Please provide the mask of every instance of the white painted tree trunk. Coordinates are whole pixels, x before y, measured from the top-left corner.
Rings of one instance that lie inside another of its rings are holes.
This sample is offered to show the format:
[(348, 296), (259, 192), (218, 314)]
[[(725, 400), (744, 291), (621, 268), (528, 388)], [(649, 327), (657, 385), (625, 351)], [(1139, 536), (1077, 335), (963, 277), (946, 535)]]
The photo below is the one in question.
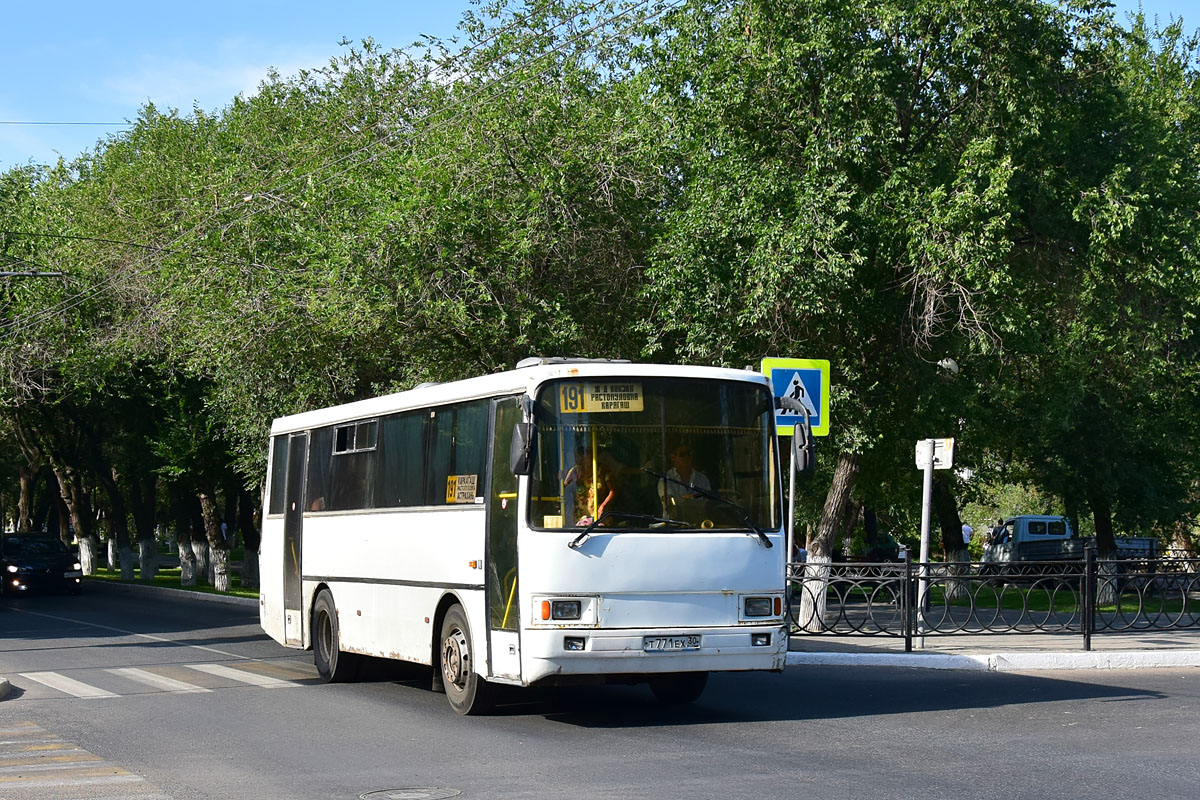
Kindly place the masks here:
[(230, 589), (230, 580), (228, 567), (229, 555), (229, 551), (224, 549), (216, 548), (210, 548), (211, 556), (210, 562), (212, 567), (213, 575), (212, 585), (218, 591), (227, 593)]
[(80, 561), (84, 575), (94, 575), (98, 564), (98, 553), (97, 544), (91, 537), (84, 537), (79, 540), (79, 545)]
[(247, 550), (244, 557), (241, 570), (241, 584), (242, 588), (258, 588), (259, 582), (259, 568), (258, 553)]
[(158, 552), (157, 543), (153, 540), (139, 540), (139, 546), (140, 578), (142, 581), (149, 582), (153, 581), (158, 571)]
[(196, 540), (192, 540), (192, 549), (195, 555), (195, 572), (196, 580), (206, 582), (211, 585), (212, 581), (209, 563), (210, 558), (208, 541)]
[(831, 556), (810, 556), (804, 567), (800, 606), (797, 618), (797, 624), (800, 629), (812, 633), (824, 631), (826, 608), (826, 599), (830, 576)]
[(181, 570), (181, 586), (188, 587), (192, 587), (196, 585), (196, 557), (189, 542), (179, 542), (177, 546), (178, 547)]
[(106, 542), (106, 565), (109, 570), (117, 569), (118, 561), (118, 555), (115, 540), (110, 537)]
[(947, 602), (970, 599), (970, 583), (969, 552), (964, 544), (962, 549), (949, 552), (946, 559), (948, 576), (954, 576), (947, 578), (945, 588)]
[(1115, 606), (1118, 602), (1117, 581), (1117, 562), (1109, 560), (1096, 561), (1096, 607)]
[(118, 549), (119, 561), (122, 581), (131, 581), (135, 579), (135, 568), (133, 551), (131, 547), (127, 546)]

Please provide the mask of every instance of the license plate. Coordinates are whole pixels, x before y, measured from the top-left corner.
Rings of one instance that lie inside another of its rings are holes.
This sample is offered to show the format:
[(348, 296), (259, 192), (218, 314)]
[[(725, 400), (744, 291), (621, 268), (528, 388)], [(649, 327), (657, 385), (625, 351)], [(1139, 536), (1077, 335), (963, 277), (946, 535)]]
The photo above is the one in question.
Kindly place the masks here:
[(700, 649), (701, 635), (684, 635), (682, 636), (648, 636), (643, 638), (643, 648), (644, 652), (691, 651)]

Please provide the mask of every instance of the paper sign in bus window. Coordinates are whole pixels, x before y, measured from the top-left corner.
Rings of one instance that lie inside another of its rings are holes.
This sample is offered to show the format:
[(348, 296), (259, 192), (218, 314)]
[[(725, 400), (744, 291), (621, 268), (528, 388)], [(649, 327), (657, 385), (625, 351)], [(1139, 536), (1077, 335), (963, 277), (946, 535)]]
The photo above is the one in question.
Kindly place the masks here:
[(446, 494), (446, 503), (476, 503), (477, 475), (452, 475), (447, 477)]
[(559, 389), (560, 413), (590, 413), (639, 412), (643, 411), (643, 395), (641, 382), (614, 381), (612, 382), (579, 382), (562, 384)]

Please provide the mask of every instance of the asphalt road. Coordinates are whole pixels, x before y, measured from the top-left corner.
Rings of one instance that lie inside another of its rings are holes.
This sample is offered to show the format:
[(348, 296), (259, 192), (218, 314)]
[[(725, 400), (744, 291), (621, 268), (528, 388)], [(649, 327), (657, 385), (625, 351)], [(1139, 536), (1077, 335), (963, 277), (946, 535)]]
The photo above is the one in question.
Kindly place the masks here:
[(643, 686), (513, 692), (497, 714), (483, 718), (458, 718), (442, 697), (427, 690), (428, 670), (380, 669), (363, 683), (321, 685), (306, 653), (281, 648), (260, 633), (254, 608), (121, 595), (89, 586), (83, 597), (43, 596), (0, 600), (0, 674), (9, 678), (14, 690), (0, 705), (0, 799), (126, 798), (132, 800), (210, 798), (356, 798), (372, 790), (439, 788), (466, 798), (995, 798), (1194, 797), (1200, 782), (1194, 743), (1200, 739), (1200, 670), (1103, 671), (1030, 674), (953, 672), (867, 667), (795, 667), (780, 675), (714, 675), (702, 700), (683, 709), (660, 706)]

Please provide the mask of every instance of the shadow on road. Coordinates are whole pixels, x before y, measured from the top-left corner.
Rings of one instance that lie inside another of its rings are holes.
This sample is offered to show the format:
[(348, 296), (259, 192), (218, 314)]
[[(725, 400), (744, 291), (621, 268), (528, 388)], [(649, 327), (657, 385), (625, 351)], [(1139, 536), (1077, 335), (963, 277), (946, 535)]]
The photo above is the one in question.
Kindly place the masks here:
[(753, 721), (793, 721), (968, 710), (1085, 699), (1103, 702), (1127, 702), (1161, 698), (1162, 693), (1031, 675), (901, 669), (832, 667), (792, 669), (782, 675), (713, 675), (703, 696), (688, 706), (661, 705), (645, 687), (598, 687), (591, 689), (534, 690), (539, 698), (500, 708), (500, 713), (539, 714), (553, 721), (582, 727), (609, 728), (734, 723)]

